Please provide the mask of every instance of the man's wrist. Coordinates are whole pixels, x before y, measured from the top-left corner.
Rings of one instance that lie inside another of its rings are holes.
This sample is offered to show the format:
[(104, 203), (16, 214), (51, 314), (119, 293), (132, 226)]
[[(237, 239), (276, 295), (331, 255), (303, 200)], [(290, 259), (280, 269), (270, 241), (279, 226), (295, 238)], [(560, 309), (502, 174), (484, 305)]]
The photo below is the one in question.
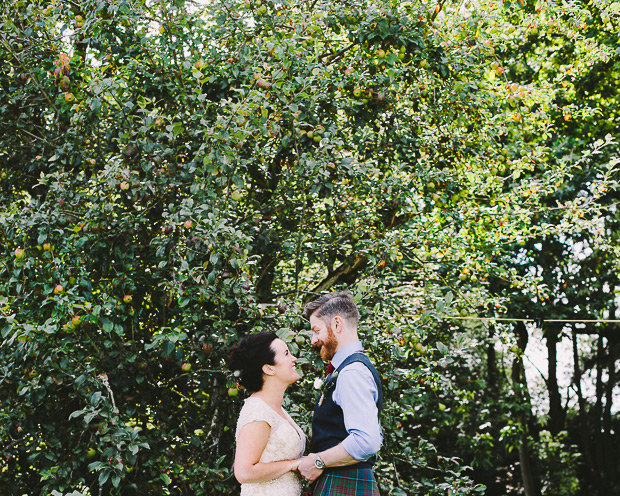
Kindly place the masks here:
[(315, 453), (314, 456), (314, 465), (317, 469), (322, 470), (323, 470), (325, 469), (325, 465), (319, 453)]

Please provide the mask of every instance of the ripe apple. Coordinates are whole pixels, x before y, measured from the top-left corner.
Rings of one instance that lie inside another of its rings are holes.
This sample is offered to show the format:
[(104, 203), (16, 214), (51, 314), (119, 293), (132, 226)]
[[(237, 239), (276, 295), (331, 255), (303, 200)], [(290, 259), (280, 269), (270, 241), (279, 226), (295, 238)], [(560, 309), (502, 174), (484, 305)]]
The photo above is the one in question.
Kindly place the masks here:
[(189, 363), (183, 363), (181, 367), (184, 372), (189, 372), (191, 369), (191, 364)]
[(238, 394), (239, 390), (235, 387), (230, 387), (228, 390), (228, 396), (231, 397), (236, 397)]
[(59, 285), (56, 285), (53, 291), (54, 294), (58, 295), (63, 293), (64, 291), (64, 289), (62, 285), (58, 284)]
[(44, 251), (49, 252), (51, 251), (51, 244), (48, 242), (47, 242), (42, 245)]
[(132, 295), (124, 295), (123, 300), (124, 303), (131, 303), (132, 301)]
[(19, 248), (15, 250), (14, 254), (17, 259), (22, 259), (24, 255), (24, 250), (20, 248)]
[(345, 69), (344, 72), (345, 75), (348, 75), (354, 72), (354, 68), (353, 67), (349, 67)]
[(70, 92), (66, 92), (64, 96), (66, 102), (71, 102), (75, 99), (74, 95)]
[(266, 89), (270, 88), (271, 84), (264, 79), (263, 78), (259, 78), (261, 79), (258, 79), (257, 84), (260, 88), (265, 89)]
[(386, 56), (386, 52), (382, 49), (378, 49), (376, 53), (378, 58), (384, 58)]
[(73, 327), (74, 328), (78, 327), (81, 323), (81, 317), (76, 315), (72, 318), (71, 323)]
[(124, 191), (128, 190), (130, 186), (128, 182), (126, 181), (122, 181), (120, 184), (120, 189)]
[(184, 227), (188, 229), (192, 228), (193, 226), (193, 224), (191, 220), (186, 220), (184, 223)]

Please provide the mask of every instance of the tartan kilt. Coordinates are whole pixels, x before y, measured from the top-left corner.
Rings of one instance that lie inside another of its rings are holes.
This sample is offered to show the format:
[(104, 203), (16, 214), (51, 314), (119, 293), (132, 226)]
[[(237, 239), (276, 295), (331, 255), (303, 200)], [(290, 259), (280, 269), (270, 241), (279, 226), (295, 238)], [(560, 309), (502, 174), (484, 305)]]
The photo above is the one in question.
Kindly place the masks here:
[(344, 468), (340, 469), (325, 471), (317, 481), (312, 494), (314, 496), (380, 496), (378, 486), (370, 468)]

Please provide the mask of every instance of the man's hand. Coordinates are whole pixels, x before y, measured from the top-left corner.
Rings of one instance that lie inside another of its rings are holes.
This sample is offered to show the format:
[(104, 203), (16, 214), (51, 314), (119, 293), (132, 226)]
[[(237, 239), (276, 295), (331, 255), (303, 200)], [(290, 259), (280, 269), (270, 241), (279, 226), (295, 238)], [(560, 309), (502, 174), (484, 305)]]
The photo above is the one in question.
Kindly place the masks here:
[(315, 480), (319, 478), (323, 471), (316, 468), (314, 462), (315, 458), (314, 454), (310, 454), (310, 455), (303, 457), (301, 462), (298, 467), (298, 471), (299, 471), (302, 477), (310, 483), (314, 482)]

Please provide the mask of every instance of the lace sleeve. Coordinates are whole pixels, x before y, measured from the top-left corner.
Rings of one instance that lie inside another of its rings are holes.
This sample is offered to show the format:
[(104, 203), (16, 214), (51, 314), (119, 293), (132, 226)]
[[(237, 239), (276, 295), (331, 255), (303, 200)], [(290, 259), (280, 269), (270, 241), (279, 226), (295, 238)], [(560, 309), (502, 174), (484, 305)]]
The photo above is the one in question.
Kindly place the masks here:
[(274, 415), (275, 415), (271, 409), (261, 401), (257, 401), (252, 398), (247, 398), (242, 408), (238, 419), (235, 438), (237, 438), (242, 427), (251, 422), (256, 421), (264, 421), (272, 428), (274, 424)]

